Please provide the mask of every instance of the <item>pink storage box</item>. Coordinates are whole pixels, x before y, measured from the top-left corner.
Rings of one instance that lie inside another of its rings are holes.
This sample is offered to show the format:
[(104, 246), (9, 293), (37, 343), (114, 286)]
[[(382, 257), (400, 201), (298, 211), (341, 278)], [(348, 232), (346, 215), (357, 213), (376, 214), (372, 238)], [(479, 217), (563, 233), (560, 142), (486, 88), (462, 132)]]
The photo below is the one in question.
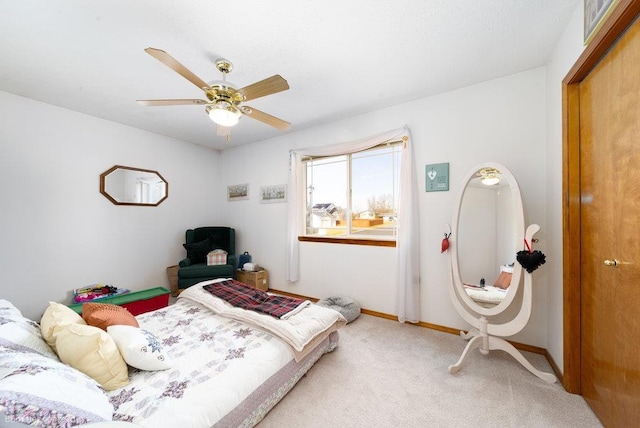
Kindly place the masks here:
[(212, 251), (207, 254), (207, 265), (223, 265), (227, 264), (227, 252), (223, 250), (219, 249), (217, 249)]

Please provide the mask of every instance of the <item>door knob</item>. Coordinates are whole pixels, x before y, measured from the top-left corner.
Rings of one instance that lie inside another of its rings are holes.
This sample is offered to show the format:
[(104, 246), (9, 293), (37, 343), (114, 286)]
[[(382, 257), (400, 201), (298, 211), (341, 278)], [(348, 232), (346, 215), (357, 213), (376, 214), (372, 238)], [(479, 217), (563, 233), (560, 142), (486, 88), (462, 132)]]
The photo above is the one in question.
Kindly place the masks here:
[(605, 260), (604, 263), (607, 266), (616, 267), (619, 265), (619, 261), (616, 259), (612, 259), (614, 260)]

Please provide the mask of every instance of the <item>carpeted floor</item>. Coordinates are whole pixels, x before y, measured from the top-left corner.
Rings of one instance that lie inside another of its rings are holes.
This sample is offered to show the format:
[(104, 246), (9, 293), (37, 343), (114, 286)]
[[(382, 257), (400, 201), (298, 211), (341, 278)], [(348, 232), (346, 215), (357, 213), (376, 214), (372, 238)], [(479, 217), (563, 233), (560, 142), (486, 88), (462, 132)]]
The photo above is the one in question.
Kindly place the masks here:
[[(581, 396), (567, 393), (559, 383), (549, 384), (534, 376), (509, 355), (501, 351), (492, 351), (486, 356), (475, 350), (469, 355), (458, 373), (450, 374), (447, 367), (458, 360), (467, 342), (454, 335), (365, 315), (340, 330), (340, 344), (335, 351), (324, 356), (279, 404), (259, 423), (259, 428), (308, 427), (549, 427), (601, 427), (600, 423)], [(525, 356), (538, 370), (553, 372), (543, 356), (525, 352)]]

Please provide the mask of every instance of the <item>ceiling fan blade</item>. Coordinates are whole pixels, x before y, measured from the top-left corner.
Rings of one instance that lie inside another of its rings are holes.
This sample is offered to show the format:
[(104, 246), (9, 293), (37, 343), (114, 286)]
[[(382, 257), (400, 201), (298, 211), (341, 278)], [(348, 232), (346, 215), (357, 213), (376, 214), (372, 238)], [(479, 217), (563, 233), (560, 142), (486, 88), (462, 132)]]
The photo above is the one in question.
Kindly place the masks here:
[(163, 106), (186, 105), (205, 105), (209, 103), (205, 100), (197, 99), (159, 99), (157, 100), (137, 100), (136, 102), (142, 105), (149, 106)]
[(149, 47), (145, 49), (145, 52), (152, 56), (161, 62), (181, 75), (199, 88), (201, 89), (210, 86), (185, 67), (171, 56), (164, 51), (159, 49)]
[(261, 97), (289, 89), (289, 86), (286, 80), (279, 75), (275, 75), (240, 89), (236, 92), (243, 93), (245, 101), (256, 99)]
[(242, 113), (252, 118), (274, 127), (281, 130), (287, 130), (291, 127), (291, 123), (287, 122), (283, 120), (270, 115), (254, 108), (246, 106), (244, 106), (240, 109)]

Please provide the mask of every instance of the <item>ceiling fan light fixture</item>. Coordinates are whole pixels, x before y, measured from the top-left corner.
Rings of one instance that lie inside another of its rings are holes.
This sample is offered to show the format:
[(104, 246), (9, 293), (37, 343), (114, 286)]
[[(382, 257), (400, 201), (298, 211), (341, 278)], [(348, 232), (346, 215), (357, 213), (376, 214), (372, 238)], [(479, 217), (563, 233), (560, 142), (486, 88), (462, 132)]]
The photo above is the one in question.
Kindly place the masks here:
[(500, 182), (500, 178), (496, 175), (489, 175), (486, 177), (482, 178), (481, 183), (482, 181), (482, 184), (489, 186), (498, 184)]
[(221, 126), (226, 127), (230, 127), (234, 126), (238, 123), (241, 113), (236, 107), (225, 102), (207, 106), (206, 111), (212, 121)]
[(490, 186), (496, 185), (500, 183), (501, 175), (500, 171), (494, 168), (483, 168), (478, 172), (478, 176), (479, 176), (483, 185)]

